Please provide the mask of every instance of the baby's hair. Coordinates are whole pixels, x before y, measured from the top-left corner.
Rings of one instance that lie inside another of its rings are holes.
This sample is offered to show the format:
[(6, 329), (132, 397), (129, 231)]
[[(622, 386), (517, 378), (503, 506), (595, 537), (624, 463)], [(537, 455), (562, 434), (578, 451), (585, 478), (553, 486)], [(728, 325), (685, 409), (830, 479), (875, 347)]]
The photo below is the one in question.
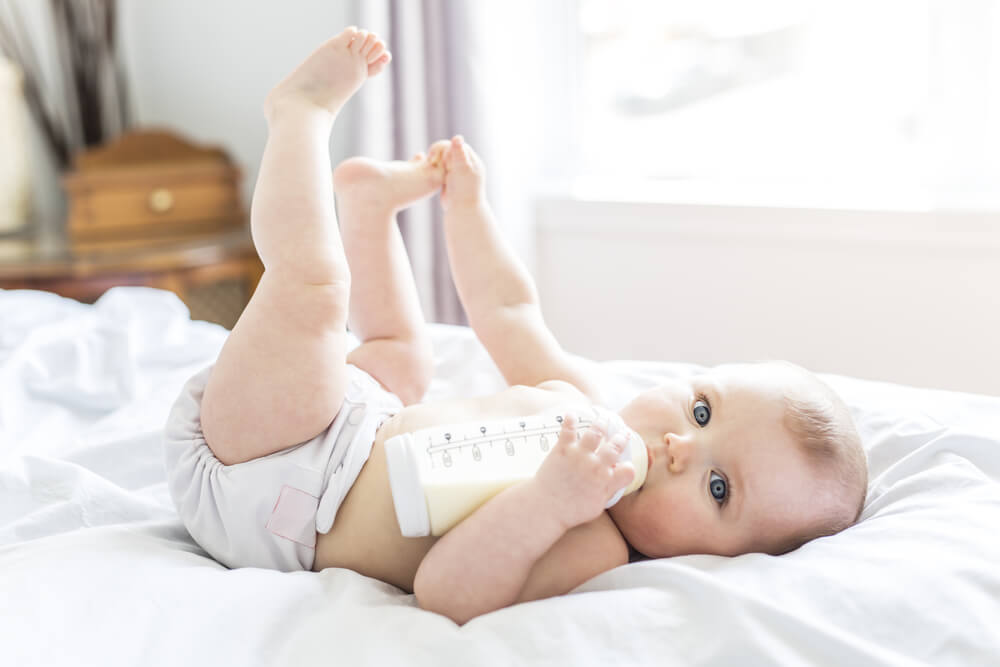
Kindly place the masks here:
[(817, 519), (784, 544), (782, 552), (790, 551), (813, 539), (834, 534), (854, 524), (863, 510), (868, 482), (867, 463), (861, 440), (848, 408), (844, 402), (831, 388), (805, 369), (787, 362), (780, 362), (802, 375), (806, 390), (785, 393), (785, 425), (798, 441), (807, 457), (833, 486), (838, 499), (826, 502)]

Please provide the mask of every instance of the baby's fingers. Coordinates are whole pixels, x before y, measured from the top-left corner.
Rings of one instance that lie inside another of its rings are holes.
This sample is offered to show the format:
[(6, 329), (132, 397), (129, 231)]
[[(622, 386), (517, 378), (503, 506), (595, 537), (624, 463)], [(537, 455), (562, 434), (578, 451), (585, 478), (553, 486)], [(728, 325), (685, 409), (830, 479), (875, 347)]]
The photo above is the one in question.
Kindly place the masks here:
[(597, 454), (600, 458), (601, 450), (605, 449), (601, 445), (605, 435), (593, 425), (589, 427), (582, 431), (579, 440), (580, 448), (584, 451)]
[(615, 466), (612, 474), (611, 487), (609, 496), (612, 496), (621, 489), (629, 485), (635, 477), (636, 473), (634, 466), (631, 462), (624, 462)]
[(578, 420), (576, 416), (572, 414), (566, 414), (561, 419), (561, 428), (558, 437), (557, 443), (559, 446), (566, 447), (576, 442), (578, 438), (577, 430)]
[(613, 465), (620, 457), (623, 451), (627, 439), (623, 434), (619, 433), (610, 438), (603, 441), (596, 452), (602, 462), (608, 465)]

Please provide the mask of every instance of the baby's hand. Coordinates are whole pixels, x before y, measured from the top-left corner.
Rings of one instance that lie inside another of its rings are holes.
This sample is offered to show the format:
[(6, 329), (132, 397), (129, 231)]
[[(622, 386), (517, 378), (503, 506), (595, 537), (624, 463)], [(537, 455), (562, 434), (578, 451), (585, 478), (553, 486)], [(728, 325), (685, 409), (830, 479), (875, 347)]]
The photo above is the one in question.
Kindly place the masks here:
[(612, 439), (602, 442), (607, 431), (607, 425), (596, 423), (582, 431), (578, 438), (577, 419), (568, 413), (563, 419), (562, 426), (557, 442), (536, 473), (535, 479), (552, 502), (552, 508), (567, 530), (575, 526), (592, 520), (599, 516), (612, 496), (631, 482), (635, 475), (634, 467), (628, 462), (618, 462), (626, 441), (624, 434), (618, 434)]
[(456, 136), (450, 141), (439, 141), (432, 145), (429, 151), (429, 159), (433, 165), (443, 162), (445, 169), (444, 185), (441, 192), (441, 203), (446, 210), (452, 207), (475, 206), (485, 200), (485, 168), (480, 159), (461, 136)]

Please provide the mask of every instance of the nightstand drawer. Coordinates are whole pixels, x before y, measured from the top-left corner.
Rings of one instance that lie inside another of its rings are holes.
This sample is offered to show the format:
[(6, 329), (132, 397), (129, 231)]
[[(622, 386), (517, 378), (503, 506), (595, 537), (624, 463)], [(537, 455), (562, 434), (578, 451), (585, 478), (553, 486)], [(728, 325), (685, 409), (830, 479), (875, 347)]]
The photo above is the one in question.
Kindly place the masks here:
[(156, 226), (171, 225), (165, 233), (178, 233), (182, 223), (199, 223), (198, 228), (204, 230), (239, 223), (242, 216), (234, 188), (221, 183), (165, 183), (141, 188), (104, 189), (92, 192), (86, 198), (75, 200), (70, 216), (69, 230), (75, 239), (105, 236), (131, 236), (134, 232), (156, 234)]

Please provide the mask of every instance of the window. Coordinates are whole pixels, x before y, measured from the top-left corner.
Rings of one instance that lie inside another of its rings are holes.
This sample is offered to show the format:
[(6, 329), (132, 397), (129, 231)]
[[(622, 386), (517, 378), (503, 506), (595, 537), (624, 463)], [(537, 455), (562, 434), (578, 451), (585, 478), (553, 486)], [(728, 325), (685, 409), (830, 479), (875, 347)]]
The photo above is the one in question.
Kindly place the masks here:
[(576, 185), (590, 192), (686, 191), (704, 199), (729, 195), (771, 200), (797, 198), (824, 205), (874, 204), (940, 207), (998, 207), (995, 191), (1000, 178), (1000, 140), (995, 119), (1000, 118), (1000, 8), (991, 0), (825, 0), (814, 2), (796, 0), (579, 0), (574, 6), (578, 51), (575, 116)]

